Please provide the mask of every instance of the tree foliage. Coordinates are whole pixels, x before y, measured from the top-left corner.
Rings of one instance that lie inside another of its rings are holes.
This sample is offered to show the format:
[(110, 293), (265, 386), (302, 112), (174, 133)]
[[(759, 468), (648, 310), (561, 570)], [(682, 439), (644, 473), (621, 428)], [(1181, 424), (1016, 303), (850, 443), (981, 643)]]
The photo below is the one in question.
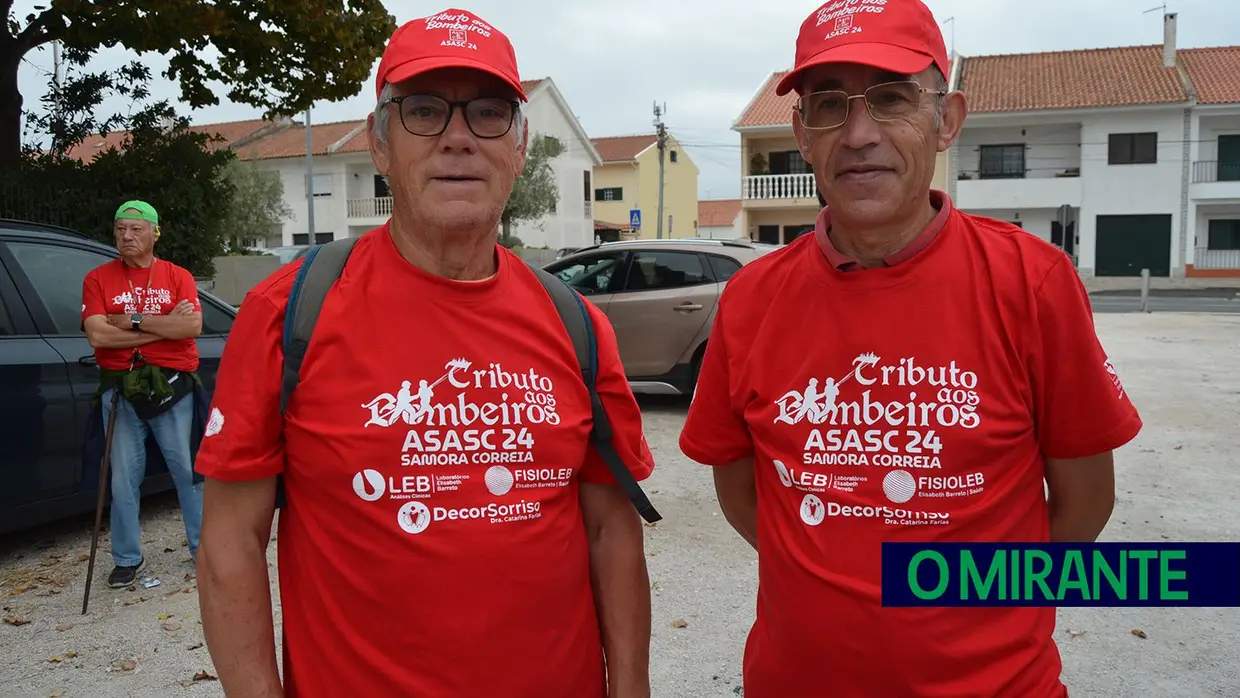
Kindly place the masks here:
[(560, 140), (552, 136), (535, 135), (531, 140), (523, 172), (514, 183), (513, 189), (501, 218), (502, 226), (501, 245), (514, 246), (520, 243), (512, 235), (512, 225), (519, 222), (541, 218), (552, 211), (559, 201), (558, 188), (552, 161), (564, 153), (565, 147)]
[[(158, 255), (205, 277), (214, 274), (212, 258), (223, 253), (234, 186), (223, 173), (235, 156), (228, 148), (216, 147), (211, 136), (189, 130), (188, 120), (178, 116), (167, 101), (140, 105), (149, 93), (149, 73), (134, 64), (110, 73), (75, 73), (76, 63), (70, 63), (62, 89), (50, 88), (43, 113), (30, 114), (29, 127), (34, 133), (51, 137), (48, 145), (26, 147), (16, 167), (0, 169), (0, 216), (66, 227), (113, 245), (112, 222), (117, 206), (134, 197), (150, 202), (159, 213), (162, 235), (156, 249)], [(124, 132), (123, 142), (91, 156), (82, 157), (73, 149), (102, 131)], [(112, 96), (125, 96), (136, 104), (134, 113), (99, 116), (99, 104)]]
[(17, 69), (26, 53), (55, 40), (67, 50), (89, 56), (102, 47), (121, 46), (139, 54), (160, 53), (170, 58), (166, 76), (180, 85), (180, 100), (192, 108), (218, 104), (221, 94), (232, 101), (262, 109), (270, 116), (300, 113), (317, 100), (338, 101), (356, 95), (396, 25), (380, 0), (105, 0), (46, 0), (20, 22), (12, 10), (13, 0), (0, 0), (0, 12), (8, 21), (0, 36), (0, 168), (16, 163), (20, 153), (21, 96), (17, 83)]
[(229, 226), (227, 243), (230, 253), (244, 253), (246, 248), (258, 240), (265, 239), (275, 227), (293, 215), (293, 211), (284, 198), (283, 182), (278, 172), (262, 170), (252, 163), (234, 159), (225, 167), (224, 176), (234, 190), (228, 215)]

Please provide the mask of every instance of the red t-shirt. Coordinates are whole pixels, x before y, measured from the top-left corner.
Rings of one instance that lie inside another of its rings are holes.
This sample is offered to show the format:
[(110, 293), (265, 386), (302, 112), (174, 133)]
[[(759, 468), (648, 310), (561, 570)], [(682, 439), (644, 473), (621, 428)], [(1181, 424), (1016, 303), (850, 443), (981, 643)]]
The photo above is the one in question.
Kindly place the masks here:
[[(201, 312), (197, 285), (190, 271), (165, 260), (156, 259), (146, 268), (131, 267), (119, 258), (91, 270), (84, 278), (82, 296), (82, 320), (94, 315), (132, 314), (137, 313), (150, 316), (167, 315), (181, 300), (190, 300), (196, 312)], [(193, 338), (172, 340), (168, 339), (157, 340), (138, 348), (145, 362), (171, 370), (196, 371), (199, 364), (197, 344)], [(134, 349), (100, 349), (95, 350), (97, 364), (103, 368), (114, 370), (128, 370)]]
[(1096, 336), (1088, 296), (1065, 253), (1007, 223), (951, 211), (942, 230), (922, 252), (892, 267), (843, 272), (829, 263), (810, 234), (747, 266), (728, 280), (680, 444), (685, 454), (703, 464), (722, 465), (754, 456), (758, 507), (759, 584), (756, 620), (745, 647), (744, 674), (746, 698), (849, 698), (959, 696), (994, 698), (1049, 698), (1066, 696), (1054, 633), (1055, 608), (885, 608), (881, 606), (881, 541), (1049, 541), (1049, 523), (1043, 487), (1045, 458), (1079, 458), (1115, 449), (1135, 437), (1142, 424)]
[[(498, 248), (498, 273), (486, 282), (457, 282), (427, 274), (403, 260), (384, 225), (358, 240), (340, 280), (327, 297), (283, 425), (279, 410), (284, 312), (298, 262), (284, 267), (249, 292), (231, 331), (219, 371), (211, 419), (195, 465), (205, 477), (231, 481), (284, 476), (288, 505), (279, 515), (278, 551), (287, 697), (358, 696), (601, 698), (606, 694), (599, 624), (591, 589), (587, 543), (578, 498), (580, 482), (615, 483), (603, 461), (589, 444), (590, 403), (568, 333), (534, 271), (508, 250)], [(654, 461), (642, 433), (641, 414), (624, 375), (612, 328), (603, 312), (589, 305), (599, 346), (598, 389), (613, 425), (616, 449), (638, 480), (650, 476)]]

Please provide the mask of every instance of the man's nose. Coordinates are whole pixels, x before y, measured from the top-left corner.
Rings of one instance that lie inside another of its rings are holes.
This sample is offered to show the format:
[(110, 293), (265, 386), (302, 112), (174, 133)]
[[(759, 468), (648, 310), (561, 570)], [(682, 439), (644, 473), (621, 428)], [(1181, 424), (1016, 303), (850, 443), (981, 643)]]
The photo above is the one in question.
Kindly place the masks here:
[(441, 147), (454, 150), (472, 150), (476, 145), (476, 139), (468, 125), (465, 113), (463, 108), (454, 109), (448, 124), (440, 138)]
[(845, 122), (841, 125), (842, 135), (842, 142), (846, 147), (857, 150), (861, 150), (878, 144), (881, 139), (881, 126), (879, 122), (875, 121), (870, 113), (864, 97), (859, 95), (849, 100), (849, 109)]

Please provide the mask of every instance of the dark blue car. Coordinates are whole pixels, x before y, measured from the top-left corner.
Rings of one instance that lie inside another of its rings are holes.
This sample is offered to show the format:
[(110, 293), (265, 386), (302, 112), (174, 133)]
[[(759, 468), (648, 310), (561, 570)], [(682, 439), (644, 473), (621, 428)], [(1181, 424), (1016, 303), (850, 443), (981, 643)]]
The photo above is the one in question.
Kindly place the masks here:
[[(84, 276), (92, 269), (119, 256), (116, 250), (73, 231), (43, 225), (0, 219), (0, 534), (94, 510), (98, 482), (87, 483), (83, 462), (83, 443), (99, 379), (93, 351), (81, 329), (81, 290)], [(203, 317), (202, 335), (196, 339), (201, 358), (200, 374), (208, 391), (213, 390), (217, 366), (237, 310), (206, 292), (200, 293)], [(152, 439), (148, 443), (148, 475), (143, 491), (147, 494), (173, 487), (157, 448)]]

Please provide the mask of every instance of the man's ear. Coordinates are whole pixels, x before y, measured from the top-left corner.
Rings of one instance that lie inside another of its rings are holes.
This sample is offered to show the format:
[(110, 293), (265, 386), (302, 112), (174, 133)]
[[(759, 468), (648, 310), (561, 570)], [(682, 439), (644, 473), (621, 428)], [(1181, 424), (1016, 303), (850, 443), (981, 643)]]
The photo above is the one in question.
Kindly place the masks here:
[(378, 138), (375, 131), (375, 117), (372, 112), (367, 118), (367, 138), (370, 152), (372, 156), (372, 160), (378, 174), (383, 176), (387, 176), (390, 163), (390, 156), (387, 142)]
[(526, 160), (528, 156), (529, 142), (529, 136), (528, 119), (523, 119), (522, 130), (517, 150), (517, 156), (515, 164), (516, 171), (514, 175), (518, 177), (523, 173)]
[(938, 134), (937, 151), (942, 152), (949, 150), (959, 137), (967, 116), (967, 102), (965, 94), (959, 90), (948, 93), (944, 98), (941, 123)]

